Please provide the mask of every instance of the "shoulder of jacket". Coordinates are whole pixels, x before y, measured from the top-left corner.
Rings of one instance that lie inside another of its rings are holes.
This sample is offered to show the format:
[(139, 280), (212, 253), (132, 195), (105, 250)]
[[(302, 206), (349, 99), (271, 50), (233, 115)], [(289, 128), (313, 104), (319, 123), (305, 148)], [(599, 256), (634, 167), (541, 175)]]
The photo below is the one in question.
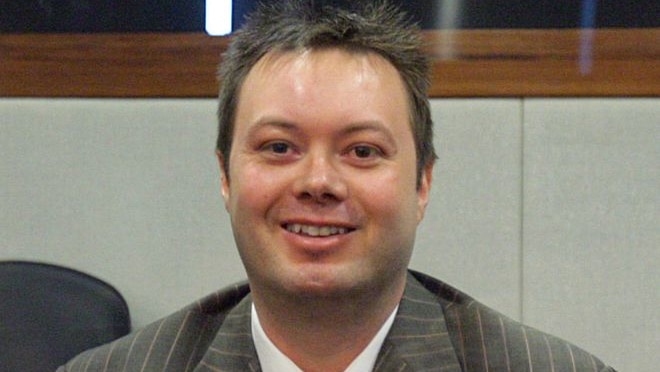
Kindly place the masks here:
[[(179, 362), (169, 358), (160, 359), (148, 357), (158, 355), (167, 354), (176, 344), (186, 350), (186, 344), (197, 350), (203, 350), (207, 340), (212, 338), (215, 332), (223, 323), (227, 314), (237, 306), (250, 292), (247, 282), (240, 282), (210, 294), (199, 300), (165, 317), (134, 331), (127, 335), (114, 341), (83, 352), (58, 370), (74, 372), (88, 370), (131, 370), (137, 365), (152, 366), (156, 369), (160, 368), (160, 363), (169, 364), (183, 363), (191, 358), (187, 356)], [(195, 350), (188, 350), (191, 355), (199, 353)]]

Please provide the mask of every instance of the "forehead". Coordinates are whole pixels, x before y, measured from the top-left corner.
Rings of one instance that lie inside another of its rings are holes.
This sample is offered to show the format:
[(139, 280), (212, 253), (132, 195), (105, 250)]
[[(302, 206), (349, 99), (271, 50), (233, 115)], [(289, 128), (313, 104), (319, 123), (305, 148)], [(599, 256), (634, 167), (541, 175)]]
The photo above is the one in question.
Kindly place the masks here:
[(343, 68), (374, 69), (381, 73), (399, 76), (399, 74), (395, 67), (385, 58), (375, 52), (363, 50), (354, 50), (338, 47), (308, 48), (290, 50), (275, 50), (268, 53), (261, 57), (248, 72), (248, 76), (266, 72), (272, 72), (286, 67), (315, 66), (320, 68), (325, 67)]
[[(313, 114), (315, 110), (327, 109), (357, 115), (363, 109), (370, 108), (372, 114), (387, 114), (394, 115), (396, 110), (403, 110), (406, 116), (405, 122), (409, 122), (408, 94), (399, 72), (388, 60), (373, 52), (351, 51), (335, 48), (279, 52), (269, 52), (257, 62), (247, 75), (238, 93), (237, 119), (247, 112), (255, 113), (260, 110), (287, 109), (293, 112), (297, 109)], [(357, 102), (365, 107), (360, 107)]]

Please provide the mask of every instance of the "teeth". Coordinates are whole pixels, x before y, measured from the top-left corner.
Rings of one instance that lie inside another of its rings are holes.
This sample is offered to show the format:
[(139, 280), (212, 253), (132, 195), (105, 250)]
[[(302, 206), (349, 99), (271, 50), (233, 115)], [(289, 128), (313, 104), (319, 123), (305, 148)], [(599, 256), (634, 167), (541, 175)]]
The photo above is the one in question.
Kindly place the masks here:
[(296, 224), (288, 224), (286, 227), (288, 231), (299, 234), (300, 233), (311, 236), (315, 237), (319, 236), (323, 237), (340, 234), (345, 234), (348, 230), (347, 228), (332, 226), (316, 226)]

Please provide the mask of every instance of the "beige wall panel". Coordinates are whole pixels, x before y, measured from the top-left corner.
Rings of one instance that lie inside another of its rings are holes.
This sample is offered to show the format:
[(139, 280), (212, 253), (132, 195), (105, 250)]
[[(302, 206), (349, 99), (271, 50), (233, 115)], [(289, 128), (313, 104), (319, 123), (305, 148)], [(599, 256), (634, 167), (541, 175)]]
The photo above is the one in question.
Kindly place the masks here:
[(431, 201), (425, 218), (419, 230), (412, 267), (430, 273), (467, 292), (474, 297), (514, 318), (519, 318), (520, 304), (520, 255), (521, 135), (521, 101), (514, 99), (476, 99), (442, 100), (432, 100), (432, 110), (435, 123), (435, 143), (439, 158), (435, 167)]
[(660, 99), (575, 99), (547, 100), (539, 99), (525, 101), (524, 172), (524, 272), (523, 317), (525, 321), (573, 341), (597, 354), (621, 371), (657, 372), (660, 359), (660, 224)]
[(112, 283), (128, 300), (135, 326), (139, 327), (169, 313), (219, 287), (244, 277), (219, 192), (218, 170), (214, 154), (215, 118), (215, 100), (6, 100), (0, 100), (0, 146), (2, 207), (0, 211), (0, 259), (30, 259), (63, 264), (98, 276)]

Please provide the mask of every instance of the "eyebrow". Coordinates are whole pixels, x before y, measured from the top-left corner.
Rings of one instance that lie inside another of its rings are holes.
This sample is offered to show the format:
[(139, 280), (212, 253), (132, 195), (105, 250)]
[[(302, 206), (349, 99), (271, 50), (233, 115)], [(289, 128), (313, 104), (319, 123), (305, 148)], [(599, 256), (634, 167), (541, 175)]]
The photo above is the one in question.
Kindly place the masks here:
[(376, 132), (381, 133), (385, 136), (387, 140), (394, 144), (397, 143), (393, 135), (389, 129), (385, 125), (379, 121), (362, 121), (360, 122), (351, 123), (348, 127), (343, 130), (343, 134), (351, 134), (361, 132)]
[[(393, 144), (398, 143), (391, 132), (382, 122), (375, 120), (368, 120), (350, 123), (344, 128), (340, 132), (341, 135), (349, 135), (362, 132), (373, 132), (380, 133), (385, 136), (386, 140)], [(281, 119), (269, 117), (259, 119), (248, 131), (248, 135), (249, 137), (260, 130), (264, 128), (272, 127), (292, 132), (301, 132), (300, 127), (296, 124)]]
[(301, 129), (296, 125), (286, 121), (275, 118), (270, 118), (266, 117), (266, 118), (259, 119), (256, 123), (249, 128), (247, 134), (249, 138), (255, 133), (264, 128), (272, 127), (281, 129), (287, 131), (297, 132)]

